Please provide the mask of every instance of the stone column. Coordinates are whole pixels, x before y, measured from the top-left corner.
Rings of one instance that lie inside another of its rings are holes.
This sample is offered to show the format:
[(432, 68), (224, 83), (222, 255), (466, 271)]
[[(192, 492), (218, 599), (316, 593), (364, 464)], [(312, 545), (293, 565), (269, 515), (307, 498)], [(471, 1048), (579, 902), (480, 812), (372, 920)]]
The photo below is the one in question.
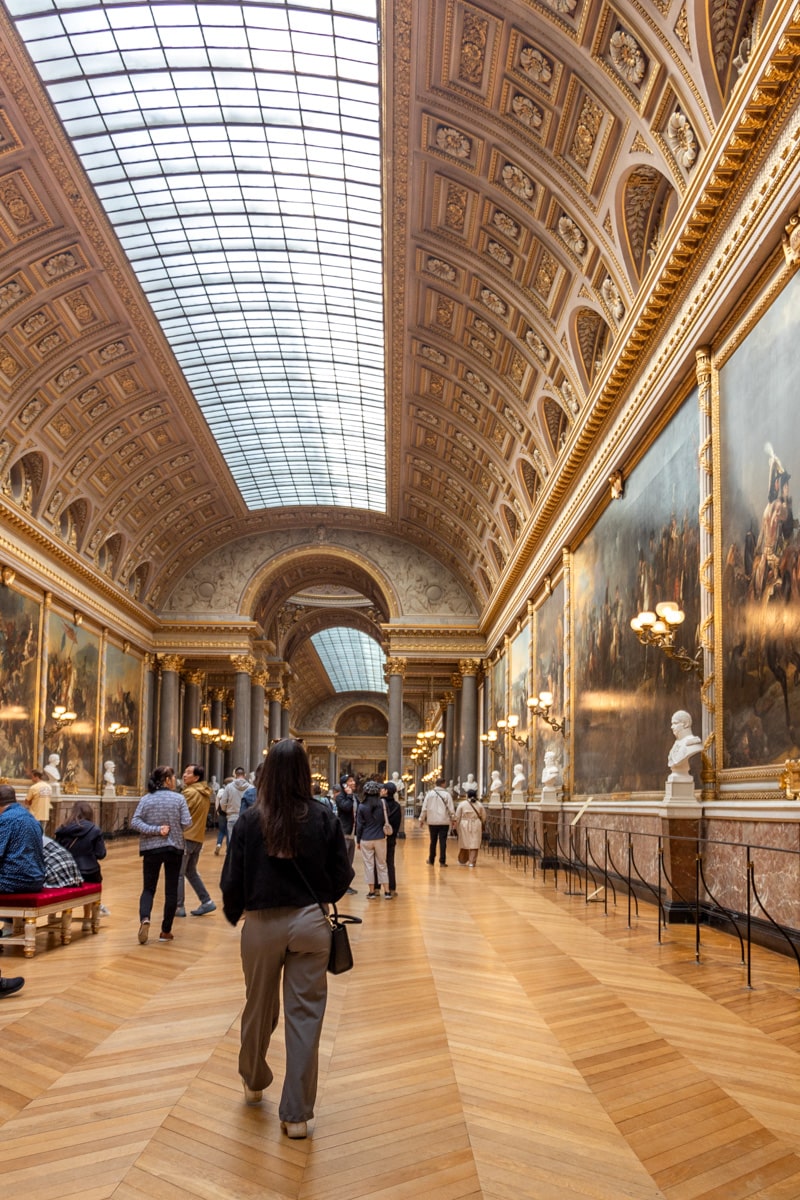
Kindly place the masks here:
[(403, 682), (407, 663), (405, 658), (388, 657), (386, 661), (386, 673), (388, 681), (388, 734), (387, 757), (387, 777), (391, 778), (392, 771), (402, 772), (402, 724), (403, 702)]
[(456, 767), (455, 744), (456, 740), (455, 725), (455, 692), (448, 691), (443, 694), (442, 702), (444, 707), (444, 726), (445, 738), (444, 745), (443, 774), (448, 783), (454, 781)]
[(188, 672), (185, 677), (185, 686), (181, 751), (182, 760), (180, 766), (184, 767), (190, 762), (202, 764), (202, 750), (198, 742), (193, 738), (191, 730), (199, 725), (200, 721), (201, 699), (202, 689), (205, 677), (202, 671), (194, 670)]
[[(212, 727), (222, 730), (224, 706), (227, 699), (226, 688), (213, 688), (211, 692), (211, 710), (210, 714)], [(216, 776), (220, 786), (224, 778), (224, 752), (221, 746), (212, 745), (210, 760), (210, 775)]]
[(477, 777), (479, 735), (478, 730), (478, 673), (480, 669), (480, 661), (476, 659), (466, 659), (458, 661), (462, 682), (459, 741), (460, 752), (458, 770), (462, 785), (470, 773)]
[(184, 658), (175, 654), (159, 655), (159, 664), (161, 669), (160, 682), (160, 705), (158, 734), (157, 765), (171, 766), (178, 770), (177, 756), (178, 752), (180, 684), (180, 672), (184, 665)]
[(234, 740), (232, 750), (235, 763), (243, 767), (247, 773), (252, 770), (250, 741), (251, 723), (251, 675), (255, 667), (255, 660), (250, 655), (231, 655), (231, 661), (235, 670), (234, 688), (233, 733)]
[(713, 568), (714, 554), (712, 378), (711, 347), (703, 346), (696, 351), (696, 369), (699, 395), (700, 439), (699, 457), (700, 477), (699, 535), (700, 539), (700, 643), (703, 653), (703, 682), (701, 688), (703, 745), (701, 771), (702, 802), (706, 803), (716, 798), (715, 707), (713, 600), (714, 587)]
[(268, 678), (268, 673), (263, 668), (254, 670), (251, 679), (251, 695), (250, 699), (251, 707), (250, 750), (253, 769), (257, 768), (263, 758), (266, 745), (265, 716), (265, 688)]
[(328, 775), (329, 785), (334, 791), (338, 791), (337, 756), (335, 744), (327, 746), (328, 756)]
[(267, 688), (266, 694), (269, 704), (269, 725), (268, 732), (270, 745), (275, 741), (279, 740), (281, 736), (281, 719), (282, 709), (281, 704), (283, 693), (282, 688), (278, 687)]

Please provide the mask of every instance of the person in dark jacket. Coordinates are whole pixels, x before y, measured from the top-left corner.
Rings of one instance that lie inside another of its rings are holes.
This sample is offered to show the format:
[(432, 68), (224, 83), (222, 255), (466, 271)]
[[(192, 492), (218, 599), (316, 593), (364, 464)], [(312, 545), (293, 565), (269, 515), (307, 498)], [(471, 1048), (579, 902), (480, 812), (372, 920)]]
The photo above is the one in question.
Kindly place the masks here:
[(386, 843), (384, 805), (381, 800), (381, 784), (369, 779), (362, 790), (363, 801), (359, 806), (356, 817), (356, 846), (361, 849), (366, 881), (368, 888), (367, 899), (376, 898), (381, 894), (373, 882), (376, 874), (385, 899), (392, 899), (386, 860)]
[[(381, 797), (385, 803), (389, 823), (392, 828), (392, 833), (386, 837), (386, 855), (389, 889), (394, 897), (397, 893), (395, 862), (396, 845), (403, 818), (402, 808), (397, 799), (397, 788), (394, 782), (388, 781), (381, 785)], [(374, 881), (377, 888), (377, 874)]]
[(241, 939), (241, 956), (246, 988), (246, 1002), (242, 1016), (239, 1069), (247, 1105), (259, 1104), (274, 1075), (266, 1060), (272, 1034), (279, 1018), (281, 985), (283, 993), (286, 1055), (285, 1079), (279, 1105), (280, 1126), (289, 1138), (306, 1138), (317, 1092), (319, 1042), (327, 997), (327, 967), (331, 942), (331, 928), (320, 907), (340, 899), (353, 876), (340, 822), (326, 807), (312, 799), (309, 759), (302, 744), (288, 737), (272, 745), (258, 782), (256, 805), (242, 812), (234, 828), (221, 879), (224, 914), (233, 926), (245, 915)]
[[(341, 781), (340, 791), (334, 798), (334, 803), (344, 834), (348, 852), (349, 862), (352, 867), (355, 849), (355, 819), (357, 804), (354, 776), (344, 776)], [(357, 894), (356, 889), (348, 888), (347, 894)]]
[(67, 849), (75, 860), (85, 883), (98, 883), (103, 880), (99, 862), (106, 857), (107, 851), (102, 833), (98, 826), (94, 823), (92, 805), (79, 800), (73, 807), (68, 815), (66, 822), (55, 831), (55, 840), (62, 846)]

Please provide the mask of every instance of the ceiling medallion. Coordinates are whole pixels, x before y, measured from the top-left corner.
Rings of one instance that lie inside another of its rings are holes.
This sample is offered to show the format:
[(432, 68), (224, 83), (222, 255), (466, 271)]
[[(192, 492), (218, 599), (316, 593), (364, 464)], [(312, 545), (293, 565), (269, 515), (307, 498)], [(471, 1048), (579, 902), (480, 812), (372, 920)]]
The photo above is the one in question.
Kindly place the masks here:
[(646, 66), (644, 57), (638, 44), (632, 36), (626, 33), (622, 29), (618, 29), (611, 37), (609, 45), (609, 51), (614, 67), (627, 82), (638, 85), (644, 76)]
[(693, 129), (687, 117), (678, 110), (670, 118), (667, 128), (667, 137), (671, 148), (681, 166), (688, 169), (694, 164), (698, 151), (698, 146)]

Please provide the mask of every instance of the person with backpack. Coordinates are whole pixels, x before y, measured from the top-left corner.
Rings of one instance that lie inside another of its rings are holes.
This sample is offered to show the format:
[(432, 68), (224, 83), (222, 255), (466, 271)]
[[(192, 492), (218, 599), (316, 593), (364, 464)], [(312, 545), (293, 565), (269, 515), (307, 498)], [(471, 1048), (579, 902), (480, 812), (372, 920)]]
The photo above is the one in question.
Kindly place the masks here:
[(434, 865), (438, 845), (440, 867), (447, 867), (446, 856), (447, 838), (455, 818), (455, 813), (450, 793), (445, 787), (444, 777), (439, 776), (436, 781), (436, 786), (425, 794), (419, 818), (420, 826), (427, 824), (430, 837), (428, 865)]

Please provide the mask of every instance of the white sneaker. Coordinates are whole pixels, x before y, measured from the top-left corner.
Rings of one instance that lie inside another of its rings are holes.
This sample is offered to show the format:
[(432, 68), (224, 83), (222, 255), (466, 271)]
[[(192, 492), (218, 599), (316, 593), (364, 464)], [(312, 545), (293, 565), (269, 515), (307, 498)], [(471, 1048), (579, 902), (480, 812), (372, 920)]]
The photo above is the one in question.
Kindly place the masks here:
[(475, 864), (470, 862), (466, 865), (471, 869), (474, 869)]

